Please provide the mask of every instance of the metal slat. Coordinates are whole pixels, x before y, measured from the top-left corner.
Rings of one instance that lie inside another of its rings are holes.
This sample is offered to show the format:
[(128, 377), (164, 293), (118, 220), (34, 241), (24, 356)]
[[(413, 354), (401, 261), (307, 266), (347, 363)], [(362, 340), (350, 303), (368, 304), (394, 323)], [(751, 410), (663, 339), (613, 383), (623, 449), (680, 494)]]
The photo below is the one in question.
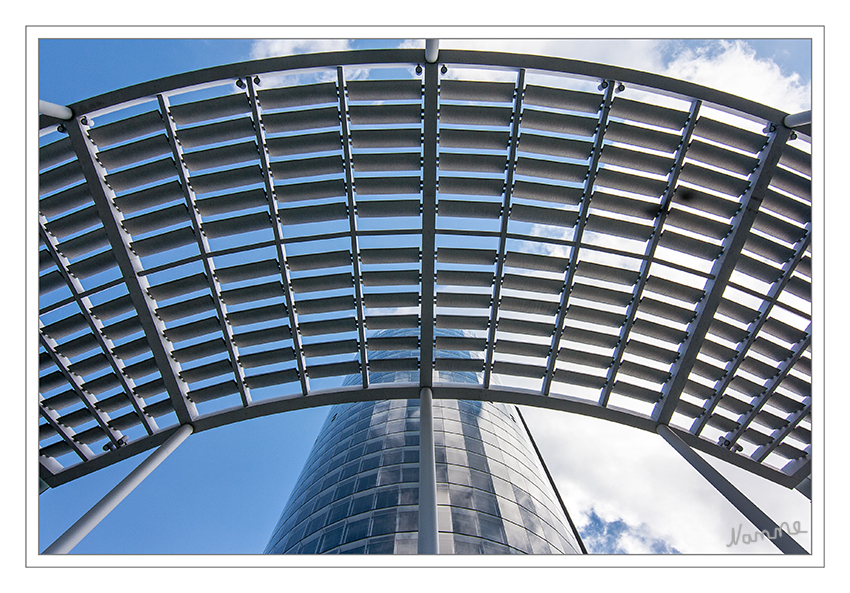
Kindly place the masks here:
[(533, 85), (528, 85), (526, 92), (526, 102), (538, 106), (549, 107), (592, 114), (597, 114), (601, 107), (603, 99), (602, 95), (591, 93)]
[(98, 126), (88, 129), (89, 136), (99, 147), (103, 147), (122, 142), (157, 132), (162, 133), (163, 125), (161, 115), (158, 111), (154, 110), (121, 120)]
[(422, 95), (422, 83), (418, 80), (356, 80), (346, 82), (350, 101), (389, 101), (420, 100)]
[(553, 316), (558, 313), (558, 301), (545, 301), (534, 299), (514, 297), (512, 296), (501, 296), (501, 309), (510, 311), (540, 315)]
[(182, 202), (183, 198), (182, 188), (177, 181), (170, 181), (163, 184), (119, 196), (113, 198), (113, 202), (116, 209), (126, 215), (132, 214), (139, 211), (179, 200)]
[(185, 324), (169, 328), (165, 330), (164, 334), (167, 339), (172, 342), (178, 342), (192, 339), (220, 331), (219, 320), (214, 317), (208, 317), (203, 319)]
[(248, 116), (234, 119), (188, 127), (182, 127), (180, 131), (181, 144), (188, 149), (198, 148), (204, 146), (237, 140), (254, 136), (253, 124)]
[(603, 191), (595, 191), (592, 198), (591, 205), (592, 209), (599, 209), (649, 220), (655, 220), (660, 211), (660, 204), (656, 201), (628, 198), (607, 193)]
[(239, 115), (245, 115), (250, 111), (247, 97), (243, 92), (239, 92), (209, 99), (171, 106), (170, 111), (171, 116), (178, 125), (183, 125)]
[(422, 107), (418, 104), (380, 104), (376, 105), (350, 105), (349, 110), (351, 124), (356, 126), (365, 125), (410, 124), (420, 124), (422, 120)]
[(518, 157), (516, 167), (516, 174), (524, 176), (531, 177), (554, 180), (565, 182), (580, 183), (584, 181), (588, 173), (587, 165), (564, 162), (554, 161), (538, 158)]
[(529, 253), (508, 252), (504, 256), (506, 267), (527, 269), (554, 272), (564, 274), (570, 261), (566, 258)]
[(489, 294), (476, 294), (448, 292), (437, 292), (436, 299), (436, 307), (471, 309), (489, 309), (491, 302), (491, 298)]
[(577, 205), (581, 203), (582, 195), (582, 189), (558, 185), (533, 182), (524, 180), (516, 180), (513, 191), (513, 195), (518, 198), (526, 199), (544, 202), (557, 203), (573, 205)]
[(768, 138), (762, 135), (735, 127), (731, 125), (703, 117), (701, 117), (697, 123), (695, 134), (700, 137), (727, 145), (754, 154), (760, 152), (768, 141)]
[(626, 99), (618, 96), (611, 107), (611, 118), (630, 120), (678, 131), (683, 128), (689, 116), (688, 112)]
[(575, 226), (578, 219), (579, 213), (572, 210), (567, 210), (546, 208), (521, 204), (513, 204), (510, 209), (510, 219), (529, 223), (559, 226), (569, 228)]
[(216, 278), (222, 283), (228, 283), (254, 279), (264, 277), (280, 275), (279, 263), (275, 259), (265, 260), (245, 263), (234, 266), (221, 268), (216, 268), (215, 273)]
[[(510, 138), (510, 133), (502, 131), (460, 129), (449, 129), (441, 130), (440, 137), (440, 146), (442, 147), (487, 150), (496, 150), (503, 151), (509, 146)], [(421, 141), (417, 131), (416, 139), (418, 145)]]
[(768, 190), (762, 204), (762, 207), (793, 220), (802, 225), (811, 223), (812, 215), (812, 209), (811, 204), (800, 201), (771, 190)]
[(300, 154), (319, 152), (338, 151), (341, 147), (341, 140), (338, 132), (333, 131), (325, 132), (294, 135), (279, 137), (268, 137), (266, 141), (270, 157), (274, 158)]
[[(474, 172), (502, 174), (505, 170), (506, 162), (504, 156), (500, 155), (471, 154), (466, 152), (460, 153), (447, 152), (441, 150), (439, 167), (441, 171), (461, 172)], [(392, 155), (393, 161), (396, 159), (396, 155)]]
[(612, 169), (600, 169), (597, 175), (596, 186), (619, 190), (654, 198), (660, 197), (665, 191), (667, 187), (666, 181), (662, 181), (654, 178), (644, 177), (623, 172)]
[(67, 215), (45, 222), (44, 226), (49, 233), (59, 239), (71, 234), (77, 233), (95, 226), (100, 226), (100, 221), (95, 207), (92, 205), (80, 210), (78, 210)]
[(731, 225), (727, 223), (701, 216), (676, 208), (671, 208), (668, 213), (665, 225), (675, 227), (716, 239), (721, 239), (727, 235), (731, 229)]
[(296, 208), (283, 208), (279, 209), (280, 220), (283, 225), (288, 226), (321, 222), (336, 220), (344, 220), (348, 218), (348, 210), (345, 204), (341, 203), (331, 203), (311, 206), (304, 206)]
[[(358, 218), (392, 218), (419, 217), (421, 212), (421, 207), (418, 200), (373, 200), (365, 201), (361, 200), (356, 204)], [(361, 185), (358, 182), (357, 187)]]
[(438, 210), (437, 214), (442, 217), (478, 218), (487, 219), (496, 219), (500, 217), (502, 205), (495, 202), (471, 201), (464, 201), (440, 199), (438, 205)]
[(419, 177), (405, 176), (395, 176), (391, 177), (355, 177), (355, 185), (358, 196), (373, 195), (384, 195), (391, 194), (396, 195), (419, 194), (421, 189), (421, 181)]
[(726, 198), (698, 190), (694, 188), (684, 186), (680, 186), (676, 188), (674, 196), (674, 203), (678, 205), (680, 204), (688, 207), (725, 218), (730, 219), (740, 210), (741, 206), (740, 201), (736, 199)]
[(624, 315), (573, 304), (568, 309), (567, 319), (611, 327), (621, 327), (626, 320)]
[(472, 265), (476, 265), (491, 266), (495, 264), (499, 255), (497, 251), (493, 250), (458, 248), (448, 248), (440, 247), (437, 253), (437, 262), (442, 263), (450, 263)]
[(391, 153), (361, 153), (356, 156), (356, 168), (361, 172), (417, 171), (421, 169), (421, 155), (417, 152), (395, 152)]
[(363, 249), (360, 250), (360, 260), (365, 264), (413, 263), (418, 263), (420, 259), (420, 255), (419, 248), (414, 247), (412, 248), (397, 248)]
[(668, 153), (674, 153), (681, 142), (681, 134), (662, 131), (636, 126), (624, 122), (610, 121), (605, 135), (608, 140), (663, 152)]
[[(336, 128), (339, 124), (337, 106), (332, 107), (318, 108), (283, 112), (263, 113), (263, 123), (267, 134), (273, 134), (290, 132), (309, 129)], [(334, 97), (334, 104), (337, 98)]]
[(688, 149), (688, 157), (715, 167), (723, 168), (738, 174), (748, 176), (754, 171), (758, 164), (758, 159), (754, 157), (703, 142), (699, 140), (694, 140), (690, 145)]
[(257, 91), (257, 101), (266, 109), (279, 109), (329, 103), (334, 103), (338, 100), (335, 85), (329, 81), (321, 83), (310, 84)]
[(257, 160), (259, 155), (255, 144), (252, 140), (243, 142), (182, 153), (182, 158), (185, 165), (193, 173), (203, 170), (234, 165)]
[(608, 235), (645, 242), (650, 239), (655, 230), (653, 226), (592, 214), (589, 218), (585, 228), (586, 232)]
[(619, 166), (659, 175), (666, 175), (670, 172), (674, 165), (674, 159), (670, 157), (664, 157), (649, 153), (641, 152), (624, 148), (617, 146), (605, 145), (600, 158), (600, 162), (607, 164)]

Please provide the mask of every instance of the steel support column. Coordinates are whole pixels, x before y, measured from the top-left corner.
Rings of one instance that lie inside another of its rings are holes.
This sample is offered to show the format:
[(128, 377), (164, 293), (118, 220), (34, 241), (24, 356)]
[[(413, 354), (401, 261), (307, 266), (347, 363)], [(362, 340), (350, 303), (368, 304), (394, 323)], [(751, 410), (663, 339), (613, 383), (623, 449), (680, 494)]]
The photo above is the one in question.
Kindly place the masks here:
[(169, 438), (169, 439), (148, 457), (102, 499), (42, 553), (46, 554), (65, 554), (71, 551), (78, 543), (155, 469), (193, 432), (192, 424), (183, 424)]
[(420, 391), (420, 445), (419, 468), (419, 495), (418, 554), (439, 554), (437, 511), (435, 453), (434, 442), (432, 392), (430, 388), (424, 386)]
[(786, 533), (769, 517), (689, 446), (667, 426), (659, 424), (656, 428), (657, 433), (665, 439), (680, 455), (714, 487), (761, 532), (770, 534), (770, 539), (784, 554), (807, 554), (809, 553)]
[(420, 387), (431, 387), (433, 379), (434, 359), (435, 290), (437, 183), (438, 108), (439, 65), (430, 63), (425, 65), (424, 71), (425, 83), (424, 88), (423, 165), (422, 216), (422, 251), (420, 345)]

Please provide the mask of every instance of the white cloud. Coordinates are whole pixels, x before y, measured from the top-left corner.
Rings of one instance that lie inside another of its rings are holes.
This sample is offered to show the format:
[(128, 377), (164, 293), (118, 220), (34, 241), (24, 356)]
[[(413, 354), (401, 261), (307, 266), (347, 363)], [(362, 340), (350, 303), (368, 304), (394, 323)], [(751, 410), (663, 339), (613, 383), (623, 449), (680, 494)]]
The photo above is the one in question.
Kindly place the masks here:
[(251, 59), (257, 59), (311, 53), (315, 53), (335, 51), (343, 51), (352, 49), (351, 40), (345, 39), (265, 39), (256, 41), (252, 44), (251, 53)]
[[(726, 554), (778, 553), (778, 549), (768, 541), (730, 547), (731, 531), (742, 525), (742, 533), (753, 533), (755, 528), (674, 451), (660, 436), (605, 421), (543, 410), (524, 408), (523, 413), (579, 531), (586, 528), (593, 514), (606, 523), (622, 520), (633, 537), (625, 542), (607, 542), (626, 550), (636, 549), (638, 538), (647, 554), (649, 545), (660, 540), (686, 554)], [(750, 476), (744, 479), (742, 470), (732, 471), (712, 458), (710, 462), (777, 522), (799, 520), (806, 530), (810, 530), (810, 503), (801, 494)], [(809, 536), (799, 534), (795, 539), (805, 547), (809, 545)]]
[[(760, 57), (752, 46), (743, 40), (709, 40), (697, 47), (662, 39), (440, 39), (440, 49), (460, 49), (535, 54), (601, 63), (655, 73), (711, 87), (790, 112), (797, 112), (811, 109), (811, 84), (803, 82), (799, 73), (784, 74), (774, 59)], [(422, 40), (408, 40), (402, 47), (422, 47)], [(449, 76), (470, 76), (471, 70), (450, 72)], [(505, 72), (498, 79), (515, 80), (515, 75)]]
[(662, 67), (661, 55), (664, 41), (645, 39), (517, 39), (480, 39), (466, 40), (440, 39), (440, 48), (494, 51), (542, 55), (597, 62), (642, 70), (656, 71)]
[(672, 60), (663, 71), (665, 75), (686, 80), (714, 88), (769, 105), (792, 113), (811, 109), (811, 83), (804, 85), (798, 73), (784, 75), (775, 61), (759, 57), (751, 46), (742, 40), (728, 41), (720, 40), (710, 42), (695, 49), (682, 46), (675, 52)]

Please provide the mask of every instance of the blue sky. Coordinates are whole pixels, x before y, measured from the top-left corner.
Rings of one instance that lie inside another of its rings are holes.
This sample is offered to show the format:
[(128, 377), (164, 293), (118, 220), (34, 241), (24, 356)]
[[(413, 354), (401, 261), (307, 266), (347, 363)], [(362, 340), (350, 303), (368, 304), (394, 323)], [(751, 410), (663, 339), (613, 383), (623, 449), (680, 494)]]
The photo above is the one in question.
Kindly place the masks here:
[[(73, 550), (78, 554), (254, 554), (262, 551), (327, 411), (323, 408), (257, 419), (191, 436), (138, 488)], [(246, 60), (270, 50), (270, 44), (258, 44), (249, 39), (205, 40), (165, 40), (76, 39), (72, 40), (42, 40), (39, 47), (39, 99), (65, 104), (139, 82), (214, 65)], [(775, 77), (777, 89), (791, 89), (802, 97), (811, 81), (810, 53), (802, 41), (762, 40), (725, 45), (711, 40), (690, 40), (686, 42), (641, 44), (647, 55), (627, 54), (626, 66), (664, 69), (681, 68), (686, 57), (703, 65), (701, 72), (711, 81), (710, 63), (725, 59)], [(623, 503), (618, 516), (616, 500), (589, 492), (574, 494), (574, 476), (564, 481), (570, 493), (562, 492), (569, 508), (597, 552), (618, 553), (625, 552), (693, 551), (663, 524), (639, 519), (641, 507)], [(43, 550), (135, 467), (142, 460), (139, 456), (40, 495), (39, 550)], [(538, 441), (556, 478), (573, 467), (560, 464), (558, 437), (570, 432), (533, 413), (528, 416), (533, 430), (539, 427)], [(690, 468), (677, 466), (664, 475), (671, 488), (679, 487)], [(699, 489), (698, 504), (704, 495), (711, 505), (722, 505), (711, 494)], [(728, 524), (718, 526), (717, 542), (728, 537)], [(602, 491), (616, 491), (621, 486), (592, 484)], [(396, 45), (400, 42), (367, 42), (367, 46)], [(797, 516), (775, 516), (776, 520), (796, 520)], [(588, 58), (592, 57), (595, 45), (588, 42)], [(659, 463), (672, 465), (679, 462), (662, 459)], [(608, 47), (600, 59), (613, 55)], [(734, 515), (725, 522), (736, 526)], [(702, 552), (725, 553), (719, 548)]]

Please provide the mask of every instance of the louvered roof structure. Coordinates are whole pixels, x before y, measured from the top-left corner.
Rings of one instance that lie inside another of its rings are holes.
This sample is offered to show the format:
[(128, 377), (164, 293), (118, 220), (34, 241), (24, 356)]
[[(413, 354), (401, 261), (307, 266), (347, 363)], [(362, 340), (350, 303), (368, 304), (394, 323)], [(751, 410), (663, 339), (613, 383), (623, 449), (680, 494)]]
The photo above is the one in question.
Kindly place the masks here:
[[(54, 487), (157, 446), (186, 423), (197, 432), (269, 414), (347, 401), (419, 397), (420, 386), (432, 387), (434, 397), (509, 402), (588, 415), (650, 431), (666, 424), (690, 446), (793, 489), (811, 475), (811, 324), (812, 232), (810, 130), (786, 127), (787, 113), (708, 88), (635, 70), (556, 58), (442, 49), (438, 63), (426, 63), (422, 49), (348, 51), (258, 60), (192, 72), (122, 89), (70, 105), (70, 121), (42, 116), (39, 167), (39, 340), (40, 476)], [(419, 371), (419, 384), (370, 385), (370, 372)], [(440, 369), (478, 373), (478, 385), (434, 382)], [(463, 337), (435, 336), (435, 327), (463, 330)], [(414, 331), (399, 338), (380, 333), (396, 327)], [(344, 376), (359, 375), (359, 387), (341, 387)], [(471, 359), (447, 355), (447, 351), (471, 352)]]

